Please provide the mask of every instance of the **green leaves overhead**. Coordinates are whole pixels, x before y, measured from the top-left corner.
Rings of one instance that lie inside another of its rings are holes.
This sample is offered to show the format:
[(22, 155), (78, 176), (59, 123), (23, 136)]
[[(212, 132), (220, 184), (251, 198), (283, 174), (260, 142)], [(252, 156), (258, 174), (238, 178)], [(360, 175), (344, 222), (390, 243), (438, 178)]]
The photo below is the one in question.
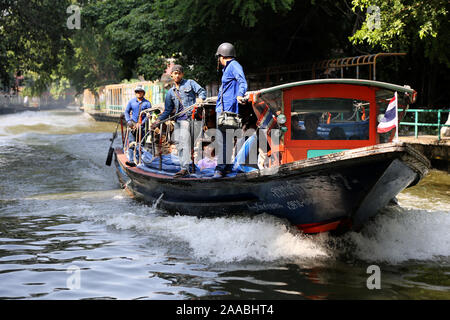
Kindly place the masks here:
[(25, 72), (30, 71), (40, 74), (36, 83), (37, 87), (41, 90), (45, 87), (45, 83), (49, 80), (52, 73), (58, 66), (60, 53), (68, 46), (68, 38), (71, 33), (66, 24), (67, 15), (66, 10), (70, 3), (68, 0), (3, 0), (0, 5), (0, 46), (1, 50), (0, 69), (0, 75), (3, 79), (3, 82), (9, 82), (9, 78), (16, 72), (22, 71)]
[(190, 25), (201, 26), (207, 27), (216, 24), (225, 19), (229, 19), (229, 15), (239, 19), (243, 27), (254, 27), (259, 20), (258, 15), (264, 10), (270, 9), (273, 13), (289, 12), (293, 6), (294, 0), (231, 0), (227, 1), (213, 0), (190, 0), (182, 1), (170, 0), (168, 1), (159, 1), (165, 8), (171, 8), (171, 12), (175, 15), (182, 17), (189, 17), (187, 21)]
[[(412, 72), (415, 80), (408, 84), (425, 89), (424, 82), (428, 83), (428, 96), (436, 95), (442, 101), (446, 99), (432, 78), (446, 77), (448, 72), (441, 66), (449, 67), (450, 29), (448, 15), (448, 0), (319, 0), (296, 1), (292, 0), (0, 0), (0, 77), (5, 84), (18, 71), (32, 75), (36, 88), (42, 90), (57, 77), (68, 78), (79, 93), (86, 88), (93, 90), (103, 85), (140, 77), (150, 80), (157, 80), (165, 70), (167, 58), (173, 58), (185, 66), (186, 76), (205, 84), (218, 79), (214, 54), (221, 42), (231, 42), (236, 46), (238, 58), (247, 74), (256, 73), (263, 74), (267, 67), (318, 61), (325, 59), (382, 52), (407, 52), (409, 56), (393, 60), (392, 71), (384, 73), (397, 77), (385, 81), (402, 81), (411, 79)], [(66, 9), (71, 4), (79, 4), (81, 8), (81, 30), (68, 30), (66, 23), (68, 16)]]
[(216, 77), (214, 72), (206, 72), (206, 69), (215, 70), (214, 51), (222, 41), (233, 41), (238, 48), (244, 46), (243, 40), (245, 37), (243, 28), (250, 30), (258, 23), (261, 14), (287, 13), (293, 4), (294, 0), (257, 0), (247, 1), (235, 0), (231, 1), (215, 0), (176, 0), (106, 0), (104, 1), (90, 1), (83, 9), (83, 22), (94, 28), (111, 44), (109, 53), (117, 60), (121, 67), (120, 78), (128, 78), (142, 76), (149, 80), (159, 79), (166, 66), (166, 58), (174, 57), (192, 68), (187, 68), (187, 75), (205, 81), (210, 81)]
[[(448, 55), (448, 47), (450, 46), (449, 5), (448, 0), (425, 0), (421, 1), (399, 0), (352, 0), (353, 11), (366, 13), (360, 29), (353, 34), (349, 39), (355, 44), (367, 43), (373, 47), (378, 47), (385, 51), (408, 51), (409, 48), (417, 46), (419, 43), (424, 46), (426, 56), (433, 60), (437, 60), (445, 64), (450, 68), (450, 61)], [(375, 28), (371, 27), (371, 23), (375, 17), (373, 12), (369, 13), (371, 7), (378, 8), (380, 24)]]

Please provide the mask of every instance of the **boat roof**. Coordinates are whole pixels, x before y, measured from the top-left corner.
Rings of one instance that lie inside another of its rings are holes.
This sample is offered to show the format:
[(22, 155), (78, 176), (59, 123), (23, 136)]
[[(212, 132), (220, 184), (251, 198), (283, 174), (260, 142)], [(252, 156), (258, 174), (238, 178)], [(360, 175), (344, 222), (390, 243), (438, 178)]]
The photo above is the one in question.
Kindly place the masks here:
[(360, 79), (342, 78), (337, 78), (335, 79), (320, 79), (301, 81), (289, 83), (278, 85), (273, 87), (256, 90), (253, 92), (263, 93), (267, 93), (279, 90), (287, 89), (293, 87), (308, 85), (327, 84), (346, 84), (366, 86), (375, 87), (386, 90), (413, 94), (416, 91), (408, 86), (402, 86), (389, 83), (371, 80)]

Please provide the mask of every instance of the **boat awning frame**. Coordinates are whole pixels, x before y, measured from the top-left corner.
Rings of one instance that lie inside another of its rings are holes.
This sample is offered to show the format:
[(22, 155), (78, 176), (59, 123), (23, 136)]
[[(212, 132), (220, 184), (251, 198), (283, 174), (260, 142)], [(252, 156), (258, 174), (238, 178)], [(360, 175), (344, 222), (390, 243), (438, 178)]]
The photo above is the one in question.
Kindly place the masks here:
[(408, 86), (402, 86), (379, 81), (360, 79), (347, 79), (337, 78), (335, 79), (320, 79), (301, 81), (284, 84), (268, 88), (257, 90), (253, 92), (257, 94), (261, 93), (262, 94), (280, 90), (288, 89), (294, 87), (308, 85), (333, 84), (345, 84), (367, 86), (372, 87), (376, 87), (382, 89), (389, 90), (395, 92), (395, 91), (405, 93), (412, 94), (416, 91)]

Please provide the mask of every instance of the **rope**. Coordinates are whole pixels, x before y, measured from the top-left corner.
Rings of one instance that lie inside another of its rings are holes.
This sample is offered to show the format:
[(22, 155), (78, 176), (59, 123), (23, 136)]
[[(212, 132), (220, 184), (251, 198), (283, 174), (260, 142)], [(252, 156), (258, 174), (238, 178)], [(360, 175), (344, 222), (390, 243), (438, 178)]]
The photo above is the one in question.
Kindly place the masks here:
[[(138, 128), (136, 134), (136, 143), (134, 149), (133, 155), (133, 159), (136, 164), (141, 164), (142, 160), (142, 152), (141, 147), (142, 143), (148, 136), (150, 133), (152, 136), (152, 160), (156, 157), (155, 138), (154, 130), (152, 130), (148, 127), (150, 116), (149, 118), (149, 113), (161, 109), (154, 107), (153, 108), (142, 110), (139, 116)], [(198, 104), (196, 103), (169, 117), (164, 120), (159, 121), (160, 128), (160, 132), (159, 145), (161, 155), (162, 153), (162, 146), (161, 142), (162, 136), (162, 124), (180, 116), (191, 111), (197, 107), (202, 107), (203, 103)], [(131, 131), (130, 128), (127, 128), (125, 141), (124, 146), (124, 150), (127, 154), (130, 146), (129, 140), (129, 136)], [(144, 113), (145, 113), (147, 117), (144, 125), (149, 129), (142, 138), (142, 124), (141, 120)], [(138, 152), (139, 156), (139, 161), (138, 163), (136, 156)], [(168, 143), (168, 135), (166, 135), (166, 143)], [(167, 125), (167, 129), (166, 134), (170, 131)]]
[(167, 121), (171, 120), (180, 116), (188, 112), (193, 110), (196, 107), (200, 107), (204, 104), (202, 103), (198, 104), (196, 103), (184, 109), (180, 112), (174, 115), (169, 117), (164, 120), (159, 121), (159, 123), (163, 123)]

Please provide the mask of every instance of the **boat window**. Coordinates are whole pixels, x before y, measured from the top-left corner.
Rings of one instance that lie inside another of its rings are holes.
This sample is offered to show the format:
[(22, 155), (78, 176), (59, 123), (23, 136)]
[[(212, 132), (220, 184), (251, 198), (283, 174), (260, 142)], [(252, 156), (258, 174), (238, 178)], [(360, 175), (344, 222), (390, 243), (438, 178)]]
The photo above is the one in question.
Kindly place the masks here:
[(310, 99), (293, 100), (291, 106), (291, 140), (369, 140), (369, 101), (341, 98), (314, 98)]
[[(270, 115), (270, 117), (266, 117), (266, 119), (262, 119), (270, 122), (271, 116), (276, 116), (284, 112), (282, 94), (280, 90), (271, 92), (263, 93), (258, 96), (256, 96), (256, 100), (254, 106), (256, 108), (255, 113), (258, 118), (265, 115)], [(261, 124), (264, 126), (264, 123)]]

